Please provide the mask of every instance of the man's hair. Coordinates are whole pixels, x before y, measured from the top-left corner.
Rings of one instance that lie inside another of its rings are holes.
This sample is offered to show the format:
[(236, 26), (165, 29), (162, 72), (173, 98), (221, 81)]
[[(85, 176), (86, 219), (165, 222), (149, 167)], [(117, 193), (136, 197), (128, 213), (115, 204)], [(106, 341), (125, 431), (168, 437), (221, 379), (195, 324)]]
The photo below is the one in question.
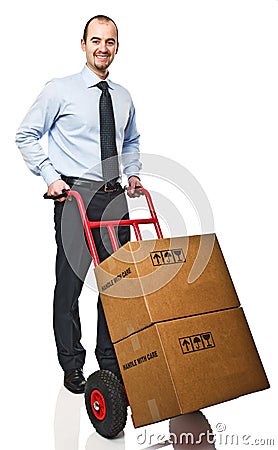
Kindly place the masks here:
[(118, 42), (118, 28), (116, 24), (113, 19), (112, 19), (105, 15), (97, 15), (88, 20), (88, 21), (85, 26), (83, 34), (83, 39), (85, 43), (86, 43), (88, 31), (89, 24), (90, 24), (92, 20), (97, 19), (100, 21), (110, 22), (108, 21), (110, 21), (115, 25), (117, 38), (117, 44)]

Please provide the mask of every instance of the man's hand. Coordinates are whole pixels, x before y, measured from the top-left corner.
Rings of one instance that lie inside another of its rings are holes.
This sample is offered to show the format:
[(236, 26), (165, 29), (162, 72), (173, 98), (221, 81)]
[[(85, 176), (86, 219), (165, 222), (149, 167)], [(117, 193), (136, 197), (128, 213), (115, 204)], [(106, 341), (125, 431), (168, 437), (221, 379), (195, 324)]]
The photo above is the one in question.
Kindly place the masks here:
[(127, 192), (128, 196), (132, 198), (136, 197), (140, 197), (140, 194), (136, 192), (136, 188), (143, 187), (139, 179), (135, 176), (131, 176), (128, 181), (129, 183), (129, 187), (127, 188)]
[[(48, 189), (47, 194), (52, 196), (61, 194), (64, 189), (70, 189), (69, 187), (63, 180), (59, 179), (49, 185)], [(63, 197), (56, 200), (54, 201), (60, 202), (64, 202), (66, 198), (67, 197)]]

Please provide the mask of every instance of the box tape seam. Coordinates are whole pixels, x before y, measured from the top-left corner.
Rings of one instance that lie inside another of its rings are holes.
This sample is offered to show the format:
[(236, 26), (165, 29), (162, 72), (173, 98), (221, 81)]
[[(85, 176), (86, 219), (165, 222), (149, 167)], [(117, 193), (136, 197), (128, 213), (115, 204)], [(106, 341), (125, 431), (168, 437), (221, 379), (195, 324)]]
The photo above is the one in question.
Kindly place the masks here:
[(176, 397), (179, 409), (182, 412), (181, 402), (180, 401), (176, 387), (174, 381), (172, 373), (167, 359), (160, 333), (158, 327), (157, 329), (157, 333), (160, 343), (160, 345), (164, 355), (164, 359), (166, 363), (170, 377), (171, 381)]
[(128, 335), (130, 338), (132, 347), (134, 352), (141, 349), (141, 346), (139, 338), (133, 325), (129, 322), (126, 327)]
[(159, 412), (158, 406), (156, 400), (157, 399), (151, 399), (147, 401), (148, 406), (150, 411), (153, 422), (157, 422), (161, 420), (161, 416)]

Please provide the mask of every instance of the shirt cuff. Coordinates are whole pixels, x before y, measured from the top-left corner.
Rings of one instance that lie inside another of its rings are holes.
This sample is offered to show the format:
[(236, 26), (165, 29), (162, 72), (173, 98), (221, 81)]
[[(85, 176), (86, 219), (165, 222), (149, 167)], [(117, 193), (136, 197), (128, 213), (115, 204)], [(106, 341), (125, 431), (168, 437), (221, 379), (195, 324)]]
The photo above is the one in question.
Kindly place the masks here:
[(127, 178), (130, 178), (131, 176), (135, 176), (139, 178), (139, 174), (140, 170), (141, 167), (138, 167), (138, 166), (134, 164), (130, 166), (123, 171)]
[(61, 174), (57, 172), (51, 164), (49, 164), (41, 169), (41, 175), (48, 186), (54, 182), (55, 181), (61, 178)]

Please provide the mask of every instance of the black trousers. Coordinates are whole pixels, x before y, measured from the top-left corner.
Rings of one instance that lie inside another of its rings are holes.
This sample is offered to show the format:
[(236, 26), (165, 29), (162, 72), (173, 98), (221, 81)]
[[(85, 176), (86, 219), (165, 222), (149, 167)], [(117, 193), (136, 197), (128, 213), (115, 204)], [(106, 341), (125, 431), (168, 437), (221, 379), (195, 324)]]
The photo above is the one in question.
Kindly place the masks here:
[[(79, 298), (88, 269), (92, 260), (87, 246), (81, 221), (75, 199), (63, 203), (55, 202), (54, 210), (55, 234), (57, 246), (56, 269), (56, 284), (54, 294), (54, 306), (53, 323), (59, 363), (64, 370), (83, 367), (85, 360), (86, 352), (81, 343), (81, 326), (79, 314)], [(101, 191), (92, 194), (89, 190), (75, 186), (74, 187), (82, 196), (86, 207), (89, 220), (93, 221), (119, 219), (128, 219), (128, 209), (125, 194), (121, 188), (115, 192), (108, 193)], [(120, 374), (115, 352), (110, 337), (100, 298), (98, 297), (97, 339), (95, 353), (100, 368), (110, 370), (118, 375)], [(107, 230), (103, 228), (92, 230), (100, 260), (101, 262), (112, 253), (112, 249)], [(119, 245), (122, 245), (130, 240), (130, 227), (118, 227), (117, 233)]]

